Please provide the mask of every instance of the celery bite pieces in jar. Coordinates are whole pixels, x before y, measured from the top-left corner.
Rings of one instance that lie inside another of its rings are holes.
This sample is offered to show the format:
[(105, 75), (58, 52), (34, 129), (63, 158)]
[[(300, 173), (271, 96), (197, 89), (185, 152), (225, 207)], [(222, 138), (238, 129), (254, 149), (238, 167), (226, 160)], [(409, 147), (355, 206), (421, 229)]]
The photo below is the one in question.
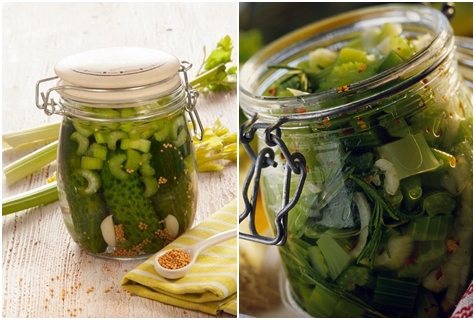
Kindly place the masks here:
[[(137, 258), (149, 256), (159, 250), (186, 230), (191, 224), (196, 210), (197, 182), (196, 164), (188, 121), (192, 120), (197, 132), (202, 127), (194, 105), (199, 94), (189, 86), (186, 73), (191, 66), (188, 62), (180, 62), (176, 57), (162, 51), (139, 47), (111, 47), (79, 53), (61, 60), (55, 67), (56, 77), (40, 80), (37, 85), (37, 105), (49, 115), (58, 114), (63, 116), (59, 140), (57, 178), (60, 204), (65, 224), (74, 241), (87, 252), (97, 256), (111, 258)], [(39, 103), (39, 86), (46, 81), (56, 81), (55, 86), (40, 94), (43, 102)]]
[[(244, 188), (250, 189), (251, 199), (244, 197), (245, 208), (239, 220), (249, 219), (251, 234), (240, 234), (241, 238), (279, 247), (289, 289), (285, 293), (302, 310), (314, 317), (432, 317), (449, 316), (470, 283), (472, 265), (473, 185), (472, 94), (458, 73), (454, 35), (447, 19), (441, 12), (421, 5), (384, 5), (351, 12), (315, 23), (281, 38), (263, 49), (242, 66), (240, 73), (240, 105), (249, 119), (241, 128), (241, 141), (254, 162)], [(253, 218), (258, 191), (262, 195), (265, 211), (275, 233), (272, 237), (257, 234)], [(249, 146), (254, 137), (258, 139), (257, 153)]]

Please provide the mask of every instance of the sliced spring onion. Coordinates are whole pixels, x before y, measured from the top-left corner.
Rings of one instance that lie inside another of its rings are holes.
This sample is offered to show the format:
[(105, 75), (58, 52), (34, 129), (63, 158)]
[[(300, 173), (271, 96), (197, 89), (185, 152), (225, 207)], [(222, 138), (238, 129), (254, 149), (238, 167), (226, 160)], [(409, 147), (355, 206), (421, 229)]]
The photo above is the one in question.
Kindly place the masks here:
[(39, 170), (45, 166), (56, 160), (57, 156), (58, 141), (55, 141), (41, 148), (30, 154), (15, 161), (9, 165), (4, 168), (4, 171), (6, 178), (7, 185), (9, 186), (19, 181), (29, 175)]

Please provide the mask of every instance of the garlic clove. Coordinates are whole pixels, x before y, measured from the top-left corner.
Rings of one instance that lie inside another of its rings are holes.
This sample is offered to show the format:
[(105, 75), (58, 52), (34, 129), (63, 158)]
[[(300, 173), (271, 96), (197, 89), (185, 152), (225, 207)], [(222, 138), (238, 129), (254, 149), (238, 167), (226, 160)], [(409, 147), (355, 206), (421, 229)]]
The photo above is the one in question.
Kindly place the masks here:
[(166, 228), (168, 232), (171, 237), (176, 238), (178, 234), (179, 230), (179, 224), (177, 219), (173, 215), (169, 215), (164, 219)]
[(116, 240), (114, 226), (114, 221), (113, 223), (112, 215), (109, 215), (102, 221), (100, 226), (103, 238), (108, 245), (114, 247), (116, 246)]

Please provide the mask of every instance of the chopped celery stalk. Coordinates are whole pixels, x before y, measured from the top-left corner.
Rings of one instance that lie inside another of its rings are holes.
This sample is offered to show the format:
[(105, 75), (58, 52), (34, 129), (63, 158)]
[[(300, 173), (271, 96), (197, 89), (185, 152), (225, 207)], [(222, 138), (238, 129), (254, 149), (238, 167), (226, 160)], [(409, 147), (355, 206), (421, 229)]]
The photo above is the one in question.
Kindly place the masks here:
[(109, 163), (109, 168), (112, 175), (116, 178), (120, 180), (125, 180), (129, 178), (129, 174), (125, 171), (122, 168), (122, 164), (127, 158), (126, 154), (120, 153), (122, 154), (117, 154), (111, 157), (112, 158), (108, 161)]
[(419, 204), (423, 194), (422, 190), (421, 181), (420, 177), (416, 175), (417, 176), (413, 176), (400, 180), (400, 186), (403, 197), (403, 204), (406, 209), (411, 210), (415, 208)]
[(347, 47), (345, 47), (340, 50), (337, 61), (337, 64), (341, 64), (349, 62), (360, 62), (364, 63), (367, 62), (366, 56), (367, 52), (365, 51)]
[(394, 37), (398, 36), (402, 33), (403, 29), (402, 30), (402, 25), (398, 23), (384, 23), (382, 27), (381, 26), (381, 31), (379, 35), (378, 40), (380, 41), (387, 37)]
[(338, 277), (337, 282), (338, 286), (343, 290), (348, 291), (354, 291), (357, 285), (364, 288), (369, 288), (373, 290), (377, 279), (373, 276), (372, 272), (369, 268), (356, 266), (352, 266), (347, 269)]
[(377, 148), (380, 156), (389, 161), (394, 165), (399, 179), (403, 179), (410, 176), (437, 169), (440, 165), (439, 161), (435, 158), (424, 137), (421, 133), (410, 135), (394, 142), (389, 143)]
[(116, 150), (117, 146), (117, 142), (120, 140), (129, 138), (128, 137), (128, 135), (126, 132), (120, 131), (111, 131), (107, 136), (107, 144), (109, 149), (112, 150)]
[(133, 149), (140, 151), (144, 153), (148, 153), (150, 150), (151, 144), (151, 140), (141, 139), (134, 140), (130, 139), (122, 139), (121, 142), (120, 147), (122, 150)]
[(404, 60), (402, 57), (393, 50), (389, 52), (389, 53), (383, 61), (379, 67), (379, 72), (382, 72), (391, 68), (403, 62)]
[(6, 215), (38, 206), (47, 204), (58, 200), (58, 196), (57, 185), (56, 181), (55, 181), (23, 193), (18, 195), (13, 196), (2, 200), (2, 216)]
[(309, 62), (311, 67), (314, 68), (320, 67), (323, 68), (327, 67), (335, 63), (338, 57), (338, 56), (337, 52), (330, 50), (326, 48), (317, 48), (317, 49), (309, 53)]
[(307, 249), (311, 264), (313, 268), (318, 274), (324, 278), (327, 278), (328, 274), (328, 267), (325, 262), (325, 259), (319, 248), (316, 246), (312, 246)]
[(59, 132), (61, 124), (59, 121), (58, 123), (54, 123), (40, 126), (34, 128), (12, 132), (2, 134), (2, 141), (9, 145), (11, 148), (16, 147), (23, 144), (37, 141), (44, 140), (50, 141), (57, 140), (59, 136)]
[(456, 206), (456, 200), (447, 192), (434, 192), (424, 196), (422, 201), (423, 207), (425, 211), (430, 216), (434, 216), (438, 214), (442, 214), (449, 215), (452, 213)]
[(107, 144), (108, 140), (108, 136), (109, 132), (99, 131), (98, 131), (94, 133), (94, 136), (96, 143), (101, 144)]
[(87, 186), (84, 192), (86, 195), (90, 195), (95, 193), (100, 189), (102, 184), (101, 179), (99, 173), (93, 170), (86, 169), (82, 169), (78, 171), (80, 175), (87, 180)]
[(422, 287), (418, 291), (416, 298), (416, 302), (415, 304), (417, 317), (422, 318), (438, 318), (439, 314), (439, 307), (437, 301), (434, 296), (432, 292)]
[(94, 132), (94, 129), (90, 126), (89, 122), (75, 119), (73, 121), (73, 125), (77, 132), (86, 137), (87, 137), (91, 136)]
[(144, 176), (153, 176), (155, 173), (155, 169), (151, 166), (149, 162), (143, 162), (139, 170), (143, 177)]
[(388, 114), (379, 118), (381, 126), (385, 128), (390, 136), (398, 138), (403, 138), (411, 134), (412, 134), (412, 130), (410, 126), (409, 126), (404, 118), (395, 118), (392, 114)]
[(331, 236), (324, 234), (317, 240), (317, 244), (321, 251), (327, 263), (329, 276), (334, 280), (340, 275), (343, 270), (347, 268), (350, 263), (353, 259), (350, 254), (348, 254)]
[(94, 170), (98, 170), (102, 169), (103, 165), (103, 160), (98, 158), (93, 157), (83, 156), (81, 159), (81, 166), (83, 169)]
[(380, 273), (377, 278), (373, 299), (374, 304), (378, 309), (385, 310), (398, 315), (410, 315), (414, 306), (418, 287), (418, 282), (411, 279), (394, 278), (390, 275), (387, 275)]
[(140, 152), (137, 151), (133, 149), (127, 149), (126, 152), (127, 159), (124, 166), (126, 170), (131, 170), (135, 171), (138, 170), (141, 164), (141, 160), (142, 158)]
[(170, 138), (173, 140), (177, 140), (179, 135), (181, 131), (186, 130), (186, 122), (184, 118), (182, 117), (178, 117), (174, 120), (170, 133)]
[(129, 118), (134, 117), (136, 113), (134, 109), (132, 108), (123, 108), (121, 109), (120, 110), (120, 117), (123, 118)]
[(376, 74), (375, 68), (368, 64), (361, 62), (347, 62), (340, 65), (336, 65), (325, 80), (321, 82), (320, 86), (318, 91), (322, 91), (340, 87), (354, 83), (368, 78)]
[(158, 141), (165, 141), (169, 134), (169, 131), (167, 127), (165, 127), (159, 130), (154, 133), (154, 138)]
[(159, 188), (158, 185), (157, 180), (152, 176), (141, 176), (140, 178), (143, 183), (145, 187), (143, 194), (144, 197), (150, 197), (157, 193)]
[(185, 128), (183, 128), (179, 133), (176, 139), (176, 140), (173, 141), (174, 146), (178, 148), (182, 146), (186, 141), (186, 139), (188, 136), (187, 129)]
[(433, 217), (425, 215), (414, 221), (409, 222), (405, 230), (405, 234), (410, 235), (414, 241), (440, 240), (446, 237), (452, 225), (453, 217), (450, 215), (438, 215)]
[(104, 161), (106, 160), (107, 154), (107, 149), (106, 147), (94, 142), (90, 145), (88, 150), (86, 153), (86, 155), (92, 157), (100, 159)]
[(7, 185), (9, 186), (19, 181), (29, 175), (39, 170), (50, 163), (56, 159), (57, 155), (58, 141), (55, 141), (16, 161), (10, 164), (3, 169), (5, 174)]
[(70, 139), (78, 143), (78, 147), (76, 151), (77, 156), (78, 155), (82, 155), (86, 154), (87, 151), (89, 146), (89, 139), (85, 136), (76, 131), (71, 134)]
[(414, 52), (409, 43), (407, 40), (401, 37), (391, 37), (389, 40), (389, 44), (390, 50), (394, 51), (400, 55), (403, 59), (407, 59), (411, 57), (412, 56)]

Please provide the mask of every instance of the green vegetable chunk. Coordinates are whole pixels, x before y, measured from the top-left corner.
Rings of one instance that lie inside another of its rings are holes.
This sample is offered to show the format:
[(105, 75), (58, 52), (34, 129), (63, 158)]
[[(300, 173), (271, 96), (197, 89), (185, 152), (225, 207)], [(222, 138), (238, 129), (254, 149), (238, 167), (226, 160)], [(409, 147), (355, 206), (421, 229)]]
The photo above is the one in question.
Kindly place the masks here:
[[(96, 191), (100, 188), (101, 180), (97, 173), (90, 170), (81, 169), (81, 163), (82, 157), (75, 152), (80, 147), (76, 140), (69, 140), (60, 142), (58, 154), (58, 161), (62, 164), (59, 168), (58, 173), (58, 185), (63, 187), (64, 192), (59, 196), (67, 199), (68, 204), (73, 226), (65, 219), (66, 224), (73, 238), (86, 250), (93, 253), (100, 253), (104, 252), (108, 245), (103, 239), (100, 227), (101, 222), (108, 214), (107, 206), (101, 193)], [(65, 121), (63, 124), (61, 137), (66, 140), (73, 132), (77, 133), (70, 122)]]

